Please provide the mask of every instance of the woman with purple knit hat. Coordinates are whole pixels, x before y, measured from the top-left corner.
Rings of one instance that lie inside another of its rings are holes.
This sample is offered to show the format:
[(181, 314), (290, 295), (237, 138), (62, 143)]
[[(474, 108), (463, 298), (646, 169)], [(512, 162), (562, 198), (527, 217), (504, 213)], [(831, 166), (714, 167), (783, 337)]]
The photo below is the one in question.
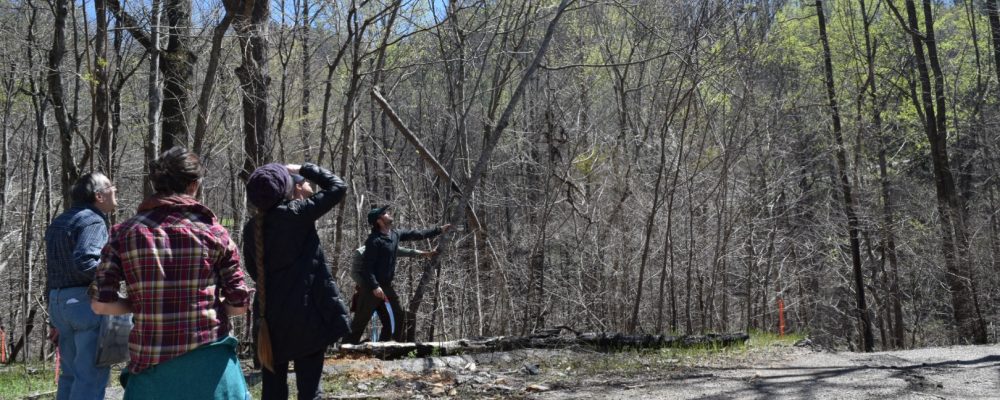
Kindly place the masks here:
[[(321, 399), (320, 381), (326, 347), (349, 333), (349, 318), (338, 289), (329, 271), (314, 223), (342, 200), (346, 193), (346, 186), (341, 179), (328, 170), (310, 163), (284, 165), (273, 163), (258, 167), (247, 180), (247, 198), (256, 209), (254, 216), (245, 224), (243, 239), (245, 266), (258, 286), (254, 304), (255, 338), (258, 359), (262, 365), (262, 396), (263, 400), (288, 398), (287, 374), (289, 362), (294, 360), (298, 399)], [(301, 175), (302, 179), (315, 183), (317, 191), (302, 191), (301, 180), (292, 175)], [(300, 190), (294, 190), (298, 182)]]

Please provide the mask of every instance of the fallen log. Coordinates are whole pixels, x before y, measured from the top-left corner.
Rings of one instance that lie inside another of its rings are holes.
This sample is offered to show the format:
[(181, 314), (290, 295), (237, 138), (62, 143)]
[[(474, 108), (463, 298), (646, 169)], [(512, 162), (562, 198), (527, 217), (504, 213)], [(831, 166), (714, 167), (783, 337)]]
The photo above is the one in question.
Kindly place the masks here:
[(388, 360), (410, 357), (444, 356), (504, 351), (531, 348), (549, 349), (558, 348), (585, 347), (605, 351), (611, 351), (628, 349), (687, 348), (719, 348), (745, 344), (750, 335), (743, 333), (670, 336), (671, 335), (628, 335), (616, 333), (583, 333), (564, 335), (558, 333), (563, 329), (555, 328), (537, 332), (529, 336), (504, 336), (433, 342), (387, 342), (365, 343), (358, 345), (343, 344), (340, 348), (340, 354), (349, 357), (371, 357)]

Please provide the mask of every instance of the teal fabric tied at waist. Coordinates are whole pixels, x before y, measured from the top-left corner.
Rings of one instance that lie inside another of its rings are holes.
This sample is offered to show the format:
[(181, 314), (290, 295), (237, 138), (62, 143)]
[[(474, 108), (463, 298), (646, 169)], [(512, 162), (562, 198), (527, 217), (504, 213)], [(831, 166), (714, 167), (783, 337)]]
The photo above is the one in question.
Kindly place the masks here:
[(138, 374), (130, 374), (126, 368), (121, 372), (120, 381), (125, 390), (124, 400), (135, 400), (210, 399), (221, 400), (245, 400), (250, 398), (236, 352), (238, 342), (236, 338), (229, 336), (215, 342), (202, 346), (183, 355), (150, 368)]

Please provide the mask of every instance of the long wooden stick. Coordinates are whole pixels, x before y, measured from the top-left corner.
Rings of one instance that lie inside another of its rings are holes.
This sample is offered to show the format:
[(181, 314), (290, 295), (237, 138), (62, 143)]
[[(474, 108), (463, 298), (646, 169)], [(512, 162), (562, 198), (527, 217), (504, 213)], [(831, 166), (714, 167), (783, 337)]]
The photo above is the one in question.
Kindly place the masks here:
[[(436, 158), (435, 156), (428, 151), (426, 147), (416, 135), (412, 132), (395, 112), (389, 103), (381, 94), (377, 88), (373, 87), (371, 91), (371, 95), (373, 99), (383, 110), (389, 119), (397, 129), (417, 151), (421, 157), (433, 170), (440, 178), (448, 182), (453, 190), (460, 196), (462, 195), (462, 190)], [(473, 230), (480, 230), (482, 226), (475, 212), (470, 205), (467, 205), (467, 210)]]

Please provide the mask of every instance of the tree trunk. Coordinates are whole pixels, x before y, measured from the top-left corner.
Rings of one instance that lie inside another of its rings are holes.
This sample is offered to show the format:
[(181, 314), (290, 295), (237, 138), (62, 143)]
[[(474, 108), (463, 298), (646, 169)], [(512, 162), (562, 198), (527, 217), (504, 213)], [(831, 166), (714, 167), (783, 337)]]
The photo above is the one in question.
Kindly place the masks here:
[(235, 73), (239, 80), (242, 91), (242, 109), (245, 157), (240, 178), (246, 180), (255, 168), (272, 161), (272, 140), (268, 119), (269, 108), (268, 99), (268, 88), (270, 81), (267, 64), (268, 45), (266, 41), (270, 17), (270, 3), (264, 0), (226, 0), (224, 4), (228, 13), (233, 15), (235, 30), (238, 34), (243, 64), (236, 68)]
[(308, 139), (311, 135), (310, 107), (311, 95), (311, 64), (312, 60), (309, 45), (309, 39), (311, 22), (310, 15), (310, 6), (308, 0), (303, 0), (302, 7), (300, 34), (302, 61), (302, 76), (301, 80), (302, 84), (301, 109), (300, 122), (300, 136), (302, 141), (303, 151), (303, 159), (311, 160), (311, 146)]
[(744, 345), (749, 338), (749, 334), (743, 333), (674, 336), (664, 335), (630, 335), (617, 333), (587, 332), (570, 335), (559, 335), (561, 328), (535, 330), (530, 336), (502, 336), (451, 341), (411, 342), (379, 342), (356, 345), (346, 344), (341, 347), (342, 353), (351, 357), (371, 357), (387, 360), (411, 357), (449, 356), (453, 355), (508, 351), (527, 348), (560, 349), (584, 347), (601, 351), (614, 351), (646, 349), (719, 348)]
[(93, 136), (98, 142), (98, 166), (109, 178), (113, 178), (112, 171), (112, 163), (110, 109), (109, 95), (110, 97), (108, 68), (111, 64), (108, 55), (108, 16), (105, 0), (94, 0), (96, 25), (95, 29), (93, 71), (94, 69), (94, 88), (92, 121), (93, 127)]
[(859, 224), (856, 213), (851, 184), (848, 177), (846, 151), (842, 135), (842, 130), (838, 103), (836, 97), (832, 63), (829, 44), (826, 29), (826, 23), (822, 0), (816, 0), (816, 8), (820, 38), (823, 46), (826, 90), (832, 117), (834, 138), (836, 147), (835, 152), (844, 205), (844, 211), (848, 221), (848, 230), (856, 298), (856, 310), (863, 342), (863, 350), (870, 353), (874, 348), (874, 340), (872, 328), (866, 302), (864, 281), (860, 251)]
[[(348, 29), (348, 35), (344, 42), (338, 50), (333, 60), (327, 63), (327, 71), (323, 102), (323, 108), (321, 116), (320, 141), (319, 152), (317, 158), (317, 163), (323, 166), (323, 160), (329, 142), (327, 132), (329, 124), (328, 115), (329, 117), (330, 100), (332, 96), (333, 82), (333, 75), (353, 40), (354, 33), (353, 29)], [(352, 17), (356, 14), (356, 10), (352, 7), (349, 11), (347, 20), (350, 21)], [(329, 149), (332, 164), (335, 156), (333, 150)], [(346, 175), (344, 171), (338, 171), (342, 174)]]
[(10, 170), (9, 163), (9, 150), (10, 127), (13, 104), (13, 99), (17, 82), (15, 71), (15, 65), (12, 63), (9, 67), (6, 65), (0, 65), (0, 82), (4, 95), (2, 113), (2, 120), (0, 120), (0, 137), (0, 232), (6, 232), (8, 193), (9, 180), (8, 175)]
[(889, 264), (889, 286), (891, 314), (891, 335), (894, 348), (905, 348), (905, 343), (902, 304), (902, 296), (899, 285), (899, 273), (895, 237), (895, 225), (893, 213), (893, 206), (887, 167), (887, 154), (888, 148), (886, 134), (883, 130), (883, 126), (881, 114), (882, 106), (878, 103), (877, 78), (875, 70), (875, 64), (876, 50), (872, 43), (871, 28), (872, 21), (868, 14), (869, 10), (864, 0), (859, 0), (863, 21), (865, 40), (865, 50), (867, 66), (867, 74), (868, 92), (873, 114), (873, 126), (879, 142), (878, 155), (879, 178), (882, 201), (882, 241), (880, 245), (882, 256)]
[(168, 42), (162, 53), (160, 66), (164, 81), (163, 87), (162, 120), (163, 127), (160, 148), (164, 150), (177, 146), (190, 146), (190, 133), (186, 117), (190, 111), (189, 100), (190, 94), (193, 89), (192, 84), (196, 57), (190, 48), (192, 18), (191, 17), (192, 0), (164, 0), (164, 9), (167, 22)]
[[(25, 353), (25, 357), (21, 358), (24, 363), (27, 358), (29, 345), (28, 344), (31, 332), (34, 326), (33, 322), (26, 325), (26, 330), (18, 340), (12, 345), (8, 358), (8, 363), (12, 363), (23, 349)], [(26, 321), (33, 321), (37, 313), (37, 307), (32, 306), (26, 317)]]
[(48, 68), (47, 77), (49, 93), (59, 133), (61, 169), (60, 178), (64, 208), (68, 208), (71, 203), (70, 198), (70, 188), (79, 175), (79, 171), (75, 164), (72, 149), (72, 143), (76, 130), (75, 124), (67, 113), (64, 98), (63, 82), (61, 74), (62, 62), (66, 49), (65, 26), (67, 14), (68, 0), (54, 0), (53, 6), (54, 16), (54, 26), (52, 46), (48, 55)]
[[(160, 151), (160, 139), (162, 135), (162, 128), (161, 121), (163, 86), (160, 72), (161, 54), (160, 44), (161, 40), (160, 28), (162, 17), (161, 0), (153, 0), (151, 8), (151, 19), (150, 44), (147, 50), (149, 57), (149, 76), (147, 86), (149, 100), (147, 108), (147, 122), (148, 132), (143, 144), (144, 156), (144, 169), (148, 176), (148, 167), (153, 160), (157, 158)], [(143, 179), (143, 190), (144, 198), (154, 193), (151, 180)]]
[(193, 139), (193, 150), (195, 154), (203, 154), (208, 126), (211, 115), (211, 100), (215, 87), (217, 74), (221, 56), (222, 46), (222, 42), (227, 31), (233, 19), (233, 15), (227, 11), (220, 22), (213, 30), (210, 53), (201, 92), (198, 101), (198, 111), (195, 131)]
[(998, 0), (985, 0), (985, 4), (990, 27), (995, 66), (994, 70), (1000, 83), (1000, 6), (998, 6)]
[[(151, 70), (148, 90), (150, 98), (150, 103), (147, 109), (147, 118), (150, 123), (160, 120), (162, 128), (158, 131), (150, 126), (144, 146), (144, 153), (147, 163), (158, 155), (160, 151), (176, 146), (189, 146), (191, 140), (187, 117), (190, 110), (189, 103), (195, 63), (197, 58), (190, 48), (191, 28), (191, 0), (153, 0), (151, 20), (160, 21), (165, 15), (167, 28), (166, 32), (159, 31), (160, 23), (154, 23), (149, 33), (142, 30), (139, 21), (124, 10), (118, 0), (103, 0), (117, 20), (117, 26), (128, 31), (136, 41), (145, 48), (150, 57), (150, 66), (158, 68), (155, 72)], [(166, 34), (167, 42), (165, 47), (160, 47), (162, 34)], [(149, 194), (152, 190), (148, 183), (144, 183), (144, 193)], [(163, 80), (161, 84), (159, 78), (160, 74)]]
[[(34, 324), (34, 308), (30, 300), (34, 289), (32, 285), (34, 278), (34, 268), (33, 259), (31, 254), (36, 231), (34, 224), (34, 219), (39, 198), (38, 193), (38, 182), (42, 162), (41, 158), (46, 152), (46, 140), (47, 128), (45, 122), (45, 116), (48, 102), (40, 93), (33, 96), (32, 102), (35, 114), (36, 136), (35, 150), (32, 162), (33, 169), (27, 201), (27, 213), (24, 219), (22, 230), (22, 255), (21, 260), (22, 272), (21, 276), (22, 282), (22, 302), (21, 311), (32, 309), (31, 313), (22, 321), (24, 332), (24, 356), (21, 361), (26, 361), (30, 351), (30, 333)], [(12, 353), (11, 359), (15, 358)]]
[[(469, 180), (463, 186), (459, 203), (449, 221), (454, 224), (459, 224), (466, 219), (466, 209), (470, 204), (470, 197), (485, 173), (486, 168), (500, 138), (508, 126), (514, 110), (520, 102), (529, 81), (541, 63), (542, 58), (547, 50), (559, 20), (568, 7), (574, 0), (561, 0), (553, 18), (549, 23), (544, 36), (532, 60), (521, 77), (502, 114), (495, 126), (488, 130), (479, 156)], [(429, 266), (432, 263), (425, 263), (427, 265), (421, 273), (417, 289), (410, 303), (410, 312), (417, 316), (421, 303), (422, 296), (430, 279), (432, 271)], [(443, 235), (439, 243), (440, 252), (446, 252), (454, 234), (450, 232)]]
[[(967, 263), (967, 241), (964, 219), (948, 157), (947, 146), (946, 114), (943, 77), (941, 73), (933, 27), (933, 15), (930, 0), (922, 2), (926, 32), (922, 37), (919, 33), (918, 16), (914, 0), (906, 0), (906, 13), (914, 54), (914, 61), (920, 81), (920, 97), (923, 108), (924, 128), (930, 147), (930, 155), (933, 167), (938, 208), (941, 222), (941, 242), (946, 272), (946, 282), (951, 292), (951, 301), (960, 341), (980, 344), (987, 342), (985, 324), (978, 309), (976, 295), (972, 283), (971, 268)], [(928, 62), (934, 72), (934, 85), (932, 85)], [(894, 12), (899, 15), (894, 5), (890, 2)], [(925, 58), (924, 45), (928, 50)]]
[[(317, 163), (323, 166), (323, 161), (329, 141), (328, 137), (329, 115), (330, 101), (332, 97), (333, 83), (333, 74), (336, 68), (332, 65), (327, 65), (327, 70), (323, 100), (323, 107), (320, 119), (320, 141), (317, 158)], [(331, 164), (334, 152), (331, 149)]]

